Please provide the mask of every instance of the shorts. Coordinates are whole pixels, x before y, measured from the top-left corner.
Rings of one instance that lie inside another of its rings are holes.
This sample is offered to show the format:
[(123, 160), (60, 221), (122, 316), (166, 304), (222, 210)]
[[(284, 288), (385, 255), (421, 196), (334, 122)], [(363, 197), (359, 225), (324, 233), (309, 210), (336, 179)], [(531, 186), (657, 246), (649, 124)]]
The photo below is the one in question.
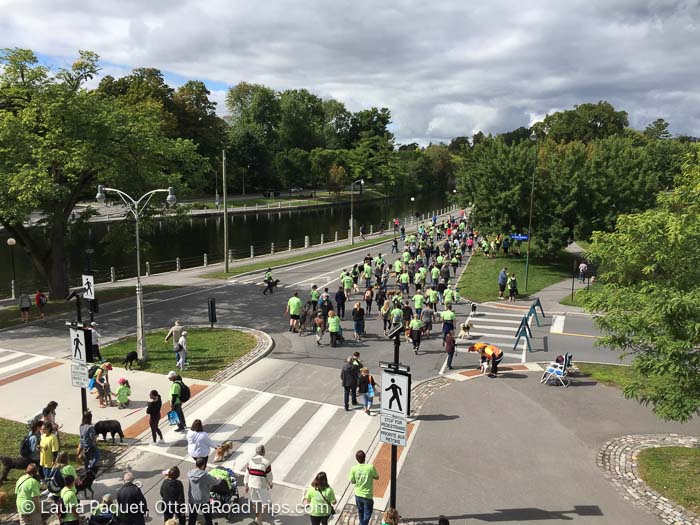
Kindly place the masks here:
[(424, 322), (423, 325), (423, 329), (427, 331), (432, 331), (432, 322)]
[(295, 314), (291, 314), (290, 317), (293, 320), (298, 320), (300, 319), (300, 315)]
[(24, 313), (29, 312), (30, 308), (31, 307), (22, 307), (20, 311)]
[(502, 294), (505, 291), (506, 285), (504, 284), (499, 284), (499, 289)]

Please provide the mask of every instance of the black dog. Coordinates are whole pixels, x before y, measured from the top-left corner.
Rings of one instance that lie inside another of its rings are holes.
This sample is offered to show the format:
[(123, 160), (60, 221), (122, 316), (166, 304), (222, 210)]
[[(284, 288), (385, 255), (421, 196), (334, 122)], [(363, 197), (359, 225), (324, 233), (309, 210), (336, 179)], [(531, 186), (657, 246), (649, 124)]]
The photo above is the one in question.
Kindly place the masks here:
[(0, 463), (2, 466), (2, 471), (0, 474), (0, 484), (5, 482), (10, 471), (10, 470), (15, 469), (24, 471), (30, 463), (35, 462), (30, 459), (22, 457), (0, 457)]
[(477, 305), (475, 302), (471, 302), (470, 300), (471, 312), (472, 314), (476, 314), (477, 309)]
[(115, 436), (117, 433), (120, 437), (120, 442), (123, 442), (124, 435), (122, 430), (121, 425), (118, 420), (105, 420), (97, 422), (94, 426), (96, 435), (102, 435), (104, 441), (106, 442), (106, 437), (108, 433), (111, 434), (112, 442), (115, 443)]
[(128, 352), (125, 358), (122, 362), (123, 365), (125, 365), (125, 369), (128, 370), (132, 370), (133, 368), (133, 364), (138, 361), (138, 355), (136, 351), (132, 351)]
[(75, 487), (77, 495), (81, 492), (83, 492), (86, 499), (88, 490), (91, 494), (90, 498), (92, 499), (94, 496), (94, 492), (92, 486), (96, 478), (98, 468), (99, 467), (95, 466), (87, 470), (82, 474), (79, 477), (75, 482)]

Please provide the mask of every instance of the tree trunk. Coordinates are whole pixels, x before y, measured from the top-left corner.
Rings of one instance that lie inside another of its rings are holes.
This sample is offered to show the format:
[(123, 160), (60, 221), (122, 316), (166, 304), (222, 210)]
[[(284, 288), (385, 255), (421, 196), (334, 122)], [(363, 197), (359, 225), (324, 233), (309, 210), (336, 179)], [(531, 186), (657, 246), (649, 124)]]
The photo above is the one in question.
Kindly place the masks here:
[(50, 255), (47, 259), (45, 268), (49, 278), (49, 287), (51, 295), (55, 298), (60, 299), (65, 299), (69, 293), (69, 282), (66, 267), (65, 242), (65, 223), (58, 221), (52, 225)]

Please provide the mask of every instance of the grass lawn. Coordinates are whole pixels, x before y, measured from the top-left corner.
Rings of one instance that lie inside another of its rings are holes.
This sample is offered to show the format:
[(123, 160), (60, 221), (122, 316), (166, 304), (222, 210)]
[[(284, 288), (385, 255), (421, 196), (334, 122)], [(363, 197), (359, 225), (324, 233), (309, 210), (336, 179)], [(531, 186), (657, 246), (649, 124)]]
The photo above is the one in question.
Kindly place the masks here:
[(255, 262), (233, 268), (228, 272), (213, 272), (201, 275), (200, 277), (204, 278), (227, 279), (236, 275), (252, 271), (262, 270), (269, 267), (273, 269), (277, 266), (306, 261), (325, 256), (353, 250), (363, 246), (379, 243), (392, 239), (394, 235), (385, 235), (387, 236), (373, 238), (363, 241), (357, 242), (352, 246), (348, 244), (310, 253), (304, 253), (272, 261), (265, 261)]
[(664, 496), (676, 502), (692, 512), (700, 513), (700, 449), (696, 448), (674, 447), (663, 447), (643, 450), (638, 457), (638, 467), (641, 478), (651, 487)]
[[(235, 199), (226, 204), (231, 208), (239, 208), (244, 206), (260, 206), (265, 207), (269, 204), (271, 208), (277, 207), (280, 201), (283, 207), (288, 206), (299, 206), (325, 204), (349, 201), (350, 191), (345, 191), (338, 194), (326, 192), (316, 192), (316, 197), (312, 198), (305, 198), (300, 196), (309, 192), (302, 192), (299, 194), (282, 194), (278, 197), (269, 198), (261, 197), (257, 197), (245, 199)], [(354, 198), (358, 201), (369, 199), (386, 197), (384, 193), (370, 189), (365, 189), (361, 196), (356, 190)], [(216, 209), (216, 202), (194, 202), (190, 205), (195, 209)]]
[(591, 295), (599, 293), (602, 291), (602, 286), (596, 283), (597, 284), (592, 284), (588, 290), (584, 289), (580, 289), (575, 292), (572, 300), (571, 294), (568, 294), (563, 298), (558, 302), (563, 305), (572, 306), (583, 307), (583, 298), (589, 294)]
[[(135, 287), (132, 286), (101, 289), (97, 286), (97, 296), (101, 305), (108, 302), (131, 297), (135, 297)], [(0, 328), (4, 328), (22, 324), (19, 309), (16, 305), (11, 307), (0, 308)], [(50, 300), (44, 308), (44, 312), (47, 317), (68, 312), (76, 312), (74, 300), (70, 302)], [(143, 286), (145, 294), (166, 290), (179, 288), (179, 286), (157, 285)], [(39, 313), (34, 302), (34, 292), (30, 296), (33, 305), (30, 311), (30, 321), (39, 318)], [(83, 307), (86, 313), (87, 306), (83, 300)]]
[(576, 362), (575, 364), (581, 373), (589, 377), (598, 382), (623, 388), (631, 381), (635, 378), (635, 373), (631, 367), (623, 365), (611, 365), (605, 364), (583, 363)]
[[(228, 366), (255, 346), (256, 340), (252, 335), (236, 330), (213, 328), (192, 328), (188, 330), (188, 359), (191, 364), (181, 375), (186, 378), (209, 380), (218, 372)], [(162, 374), (166, 374), (171, 370), (175, 369), (175, 355), (172, 350), (172, 342), (163, 342), (168, 330), (157, 331), (146, 335), (146, 347), (148, 351), (148, 361), (140, 366), (139, 370)], [(117, 368), (128, 352), (136, 349), (136, 342), (135, 337), (130, 337), (102, 348), (101, 352), (104, 360), (109, 361)]]
[[(530, 259), (528, 286), (529, 290), (525, 291), (525, 256), (503, 256), (487, 258), (480, 253), (472, 257), (466, 270), (461, 277), (459, 284), (460, 295), (476, 302), (480, 302), (498, 300), (498, 276), (501, 270), (505, 265), (509, 274), (515, 272), (518, 283), (519, 297), (524, 297), (535, 294), (542, 289), (572, 276), (571, 255), (562, 250), (559, 259), (547, 260)], [(508, 296), (506, 291), (503, 296)]]
[[(27, 433), (26, 424), (0, 418), (0, 456), (19, 457), (19, 447), (22, 440)], [(25, 472), (18, 470), (11, 470), (6, 482), (0, 485), (0, 491), (8, 493), (7, 502), (0, 507), (0, 513), (11, 512), (16, 512), (15, 495), (14, 490), (16, 481)], [(69, 459), (76, 468), (83, 465), (76, 460), (75, 454), (79, 441), (78, 435), (61, 432), (60, 436), (61, 442), (61, 450), (69, 451)], [(100, 441), (99, 445), (102, 456), (101, 463), (112, 464), (117, 454), (126, 449), (126, 444), (106, 445)], [(60, 425), (60, 412), (58, 422)]]

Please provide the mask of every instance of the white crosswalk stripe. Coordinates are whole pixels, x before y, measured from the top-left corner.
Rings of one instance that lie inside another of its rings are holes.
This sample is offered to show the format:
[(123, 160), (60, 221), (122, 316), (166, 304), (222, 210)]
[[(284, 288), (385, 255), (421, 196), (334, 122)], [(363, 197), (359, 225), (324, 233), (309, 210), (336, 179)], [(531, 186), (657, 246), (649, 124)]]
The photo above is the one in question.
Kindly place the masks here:
[(4, 349), (0, 349), (0, 379), (6, 377), (34, 368), (38, 365), (53, 360), (49, 357)]

